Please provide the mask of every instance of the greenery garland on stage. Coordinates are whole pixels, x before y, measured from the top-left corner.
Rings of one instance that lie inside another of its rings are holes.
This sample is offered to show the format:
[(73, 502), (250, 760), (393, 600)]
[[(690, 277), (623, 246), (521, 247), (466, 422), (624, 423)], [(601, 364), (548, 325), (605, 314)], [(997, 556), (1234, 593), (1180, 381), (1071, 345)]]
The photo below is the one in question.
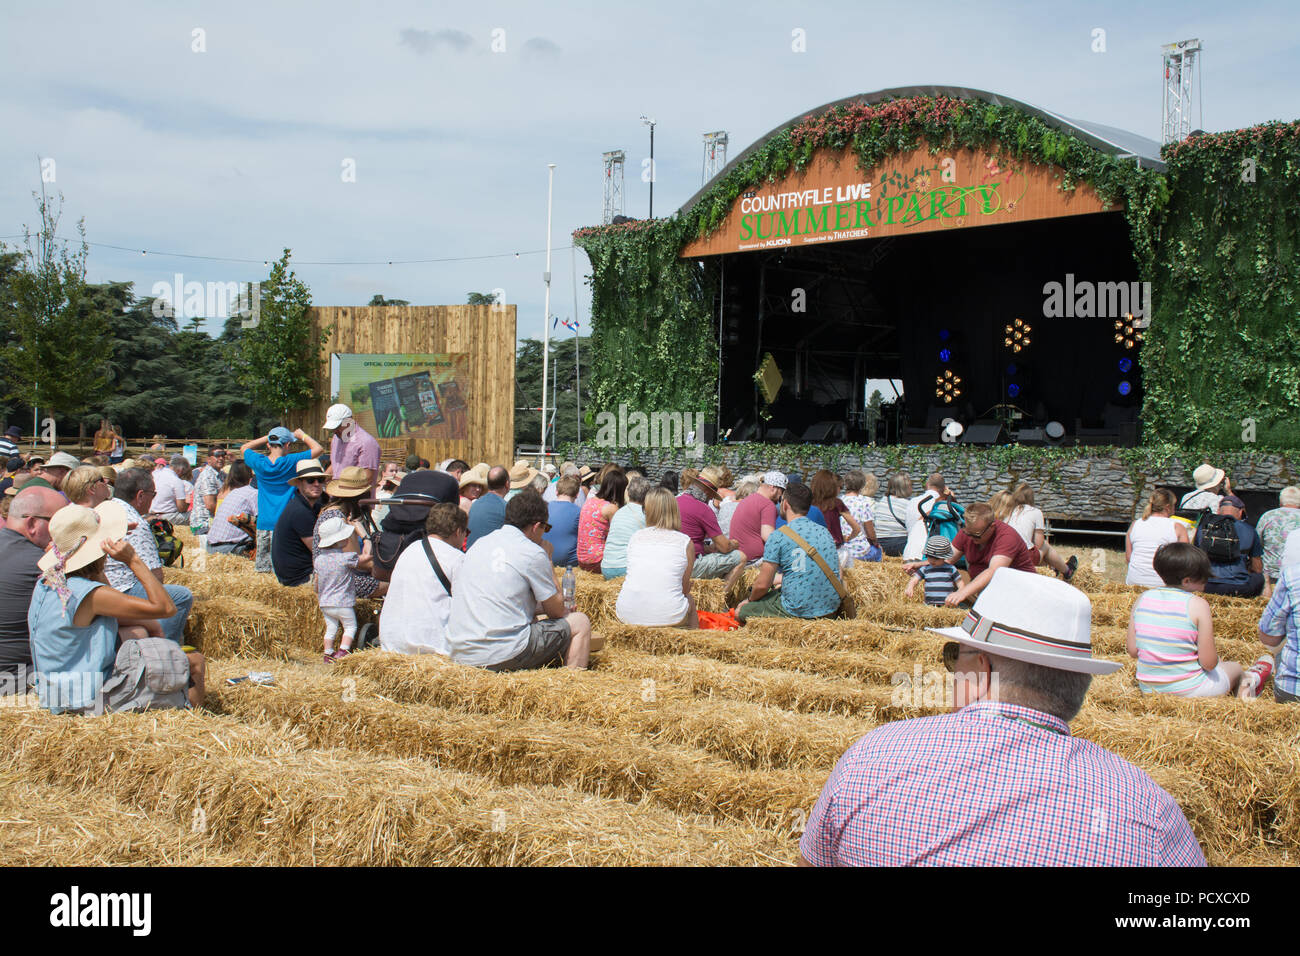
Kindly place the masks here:
[(1081, 139), (1052, 128), (1038, 118), (1014, 107), (940, 96), (904, 98), (874, 105), (853, 102), (807, 117), (772, 136), (721, 179), (684, 215), (668, 219), (633, 222), (575, 230), (574, 241), (588, 253), (592, 266), (593, 411), (613, 409), (621, 403), (642, 410), (704, 411), (710, 421), (717, 402), (717, 334), (712, 309), (716, 277), (713, 259), (702, 264), (677, 258), (683, 245), (716, 229), (744, 190), (805, 168), (819, 149), (853, 152), (861, 169), (872, 169), (888, 156), (925, 145), (932, 151), (995, 146), (1013, 157), (1059, 168), (1061, 189), (1072, 190), (1081, 182), (1089, 184), (1106, 204), (1123, 203), (1141, 278), (1149, 280), (1161, 210), (1169, 197), (1164, 177), (1133, 162), (1099, 153)]

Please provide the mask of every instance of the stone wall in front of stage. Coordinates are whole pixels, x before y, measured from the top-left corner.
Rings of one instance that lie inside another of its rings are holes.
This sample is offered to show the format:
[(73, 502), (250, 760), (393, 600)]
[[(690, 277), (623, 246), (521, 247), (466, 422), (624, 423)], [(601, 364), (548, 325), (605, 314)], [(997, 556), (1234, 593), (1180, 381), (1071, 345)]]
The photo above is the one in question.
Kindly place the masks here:
[[(615, 449), (584, 446), (567, 448), (566, 456), (594, 468), (607, 461), (640, 466), (655, 480), (665, 471), (725, 462), (734, 476), (773, 468), (808, 475), (823, 466), (839, 474), (856, 468), (877, 476), (882, 495), (889, 476), (901, 470), (911, 477), (917, 494), (930, 471), (940, 471), (961, 502), (981, 501), (1024, 480), (1034, 487), (1036, 502), (1050, 519), (1061, 521), (1098, 521), (1128, 523), (1140, 513), (1153, 488), (1160, 486), (1182, 489), (1193, 486), (1191, 472), (1206, 460), (1137, 448), (968, 448), (961, 446), (879, 446), (756, 445), (746, 444), (660, 449)], [(1236, 491), (1276, 492), (1300, 478), (1300, 455), (1245, 453), (1213, 457), (1212, 463), (1227, 470)]]

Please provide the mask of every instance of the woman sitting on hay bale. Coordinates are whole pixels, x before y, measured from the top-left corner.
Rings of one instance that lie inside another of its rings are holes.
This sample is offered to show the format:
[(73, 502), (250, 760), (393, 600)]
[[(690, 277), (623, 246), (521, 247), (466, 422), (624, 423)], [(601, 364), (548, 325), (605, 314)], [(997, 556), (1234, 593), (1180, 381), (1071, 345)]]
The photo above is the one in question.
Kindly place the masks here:
[(908, 522), (908, 509), (912, 495), (912, 483), (909, 476), (900, 472), (889, 479), (887, 492), (879, 501), (873, 504), (873, 512), (875, 517), (877, 540), (884, 554), (893, 557), (900, 557), (906, 547), (909, 527)]
[(1176, 542), (1189, 543), (1186, 525), (1173, 519), (1176, 508), (1176, 499), (1173, 493), (1161, 487), (1153, 492), (1140, 519), (1133, 522), (1126, 535), (1126, 558), (1128, 565), (1125, 584), (1159, 589), (1165, 583), (1155, 569), (1153, 563), (1155, 555), (1162, 546)]
[(624, 504), (627, 480), (622, 468), (602, 469), (603, 476), (596, 493), (588, 498), (580, 513), (577, 546), (577, 556), (580, 568), (599, 575), (611, 519)]
[(250, 555), (254, 547), (254, 538), (258, 508), (258, 491), (251, 486), (252, 470), (241, 460), (231, 464), (223, 492), (224, 496), (218, 505), (208, 532), (206, 550), (211, 553)]
[[(204, 659), (198, 652), (184, 653), (176, 643), (162, 637), (158, 621), (176, 614), (176, 607), (165, 587), (124, 538), (127, 531), (127, 514), (116, 501), (103, 503), (94, 510), (76, 505), (63, 506), (49, 521), (51, 548), (37, 563), (43, 574), (33, 593), (28, 622), (40, 704), (54, 713), (98, 714), (107, 711), (199, 706), (204, 699)], [(104, 567), (109, 556), (127, 566), (146, 592), (144, 599), (117, 591), (107, 580)]]
[[(857, 469), (846, 473), (843, 480), (844, 492), (842, 499), (852, 516), (864, 530), (862, 535), (846, 539), (845, 548), (849, 556), (855, 561), (880, 562), (883, 554), (879, 544), (872, 505), (872, 501), (878, 489), (878, 482), (874, 475), (867, 475)], [(841, 531), (845, 533), (851, 529), (847, 521), (842, 519)]]
[(695, 556), (693, 541), (681, 531), (681, 515), (676, 499), (666, 488), (647, 488), (644, 498), (644, 527), (631, 535), (626, 550), (626, 576), (616, 603), (616, 613), (623, 623), (636, 626), (655, 627), (665, 626), (698, 627), (698, 619), (690, 585)]

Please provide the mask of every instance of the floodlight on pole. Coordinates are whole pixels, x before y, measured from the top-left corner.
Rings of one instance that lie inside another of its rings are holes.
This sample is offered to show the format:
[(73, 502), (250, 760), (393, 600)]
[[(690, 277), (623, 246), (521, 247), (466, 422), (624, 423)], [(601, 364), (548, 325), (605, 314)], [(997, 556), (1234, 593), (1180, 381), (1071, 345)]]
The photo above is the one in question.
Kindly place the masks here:
[(656, 123), (654, 119), (642, 114), (639, 119), (643, 125), (649, 126), (650, 132), (650, 171), (649, 212), (648, 218), (653, 219), (653, 192), (656, 173), (654, 159), (654, 131)]
[(550, 315), (551, 268), (552, 258), (552, 212), (553, 180), (556, 164), (550, 163), (548, 167), (547, 231), (546, 242), (546, 268), (543, 276), (545, 285), (543, 358), (541, 424), (541, 453), (545, 456), (547, 421), (546, 417), (547, 399), (547, 385)]

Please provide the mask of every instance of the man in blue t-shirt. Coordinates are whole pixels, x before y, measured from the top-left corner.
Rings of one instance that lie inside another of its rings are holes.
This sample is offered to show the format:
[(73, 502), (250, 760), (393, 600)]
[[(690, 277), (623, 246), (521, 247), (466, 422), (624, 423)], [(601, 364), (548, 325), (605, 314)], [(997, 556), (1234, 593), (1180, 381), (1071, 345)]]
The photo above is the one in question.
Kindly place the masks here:
[[(289, 483), (295, 476), (297, 462), (321, 456), (323, 447), (299, 428), (291, 432), (285, 427), (276, 427), (263, 437), (243, 444), (240, 449), (242, 458), (255, 475), (258, 493), (258, 504), (255, 569), (260, 573), (273, 571), (271, 548), (273, 531), (284, 507), (294, 490)], [(308, 447), (308, 451), (290, 454), (287, 449), (296, 441), (303, 441)], [(268, 454), (262, 455), (255, 450), (268, 447)]]
[(508, 469), (499, 465), (491, 468), (488, 473), (487, 480), (488, 493), (481, 496), (472, 503), (469, 513), (468, 522), (467, 551), (480, 539), (504, 526), (506, 505), (505, 498), (510, 489), (510, 479)]
[[(1235, 562), (1218, 563), (1211, 559), (1211, 576), (1205, 587), (1205, 593), (1235, 596), (1253, 597), (1259, 595), (1263, 589), (1262, 557), (1263, 551), (1261, 540), (1253, 528), (1244, 520), (1245, 506), (1243, 500), (1234, 495), (1226, 495), (1220, 501), (1218, 514), (1233, 517), (1239, 546), (1239, 557)], [(1203, 548), (1203, 530), (1198, 530), (1195, 545)]]
[[(819, 564), (786, 532), (778, 528), (770, 535), (765, 545), (762, 564), (751, 588), (749, 599), (737, 607), (737, 618), (743, 623), (750, 617), (790, 617), (808, 619), (833, 616), (838, 612), (841, 601), (838, 591)], [(813, 496), (806, 484), (789, 484), (783, 496), (781, 511), (789, 527), (821, 556), (833, 575), (839, 578), (839, 566), (836, 546), (829, 532), (807, 518)], [(779, 570), (783, 582), (779, 588), (771, 587)]]
[(548, 519), (551, 529), (543, 534), (543, 539), (552, 545), (552, 563), (557, 566), (567, 567), (578, 564), (576, 552), (578, 527), (581, 510), (575, 499), (580, 489), (579, 481), (576, 475), (565, 475), (556, 484), (556, 499), (547, 503), (548, 509)]

